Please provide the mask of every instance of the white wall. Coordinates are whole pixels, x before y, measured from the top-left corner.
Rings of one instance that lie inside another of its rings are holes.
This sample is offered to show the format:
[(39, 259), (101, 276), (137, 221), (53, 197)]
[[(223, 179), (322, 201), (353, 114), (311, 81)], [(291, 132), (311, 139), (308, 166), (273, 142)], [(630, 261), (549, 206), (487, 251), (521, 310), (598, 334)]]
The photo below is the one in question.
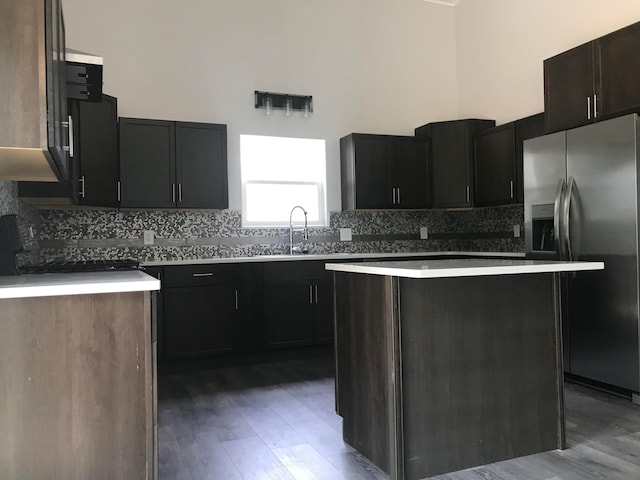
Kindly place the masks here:
[(543, 60), (554, 55), (640, 20), (640, 0), (461, 0), (455, 9), (455, 24), (458, 68), (459, 110), (460, 117), (472, 117), (493, 118), (501, 123), (544, 111)]
[[(119, 98), (119, 116), (225, 123), (228, 127), (230, 209), (240, 209), (239, 134), (246, 133), (327, 139), (328, 159), (328, 204), (331, 211), (340, 210), (339, 138), (351, 132), (412, 134), (415, 127), (431, 121), (452, 118), (457, 110), (457, 98), (454, 8), (413, 0), (63, 0), (68, 47), (104, 56), (104, 91)], [(254, 89), (313, 95), (315, 114), (307, 120), (299, 114), (287, 119), (280, 111), (268, 117), (254, 107)]]

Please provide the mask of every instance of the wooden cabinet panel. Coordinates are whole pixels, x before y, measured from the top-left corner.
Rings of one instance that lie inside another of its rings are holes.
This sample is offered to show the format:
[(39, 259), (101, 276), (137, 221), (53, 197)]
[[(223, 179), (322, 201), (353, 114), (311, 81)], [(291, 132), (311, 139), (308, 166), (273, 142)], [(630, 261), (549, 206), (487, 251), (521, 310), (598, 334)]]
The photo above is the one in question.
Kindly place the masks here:
[(333, 312), (334, 308), (333, 283), (333, 276), (331, 272), (327, 272), (324, 280), (316, 280), (313, 286), (314, 290), (313, 332), (313, 344), (331, 344), (334, 339), (334, 325)]
[(235, 347), (235, 341), (238, 312), (236, 306), (237, 290), (235, 285), (221, 285), (217, 286), (178, 288), (169, 288), (164, 291), (164, 314), (165, 355), (168, 360), (190, 357), (211, 355), (232, 352)]
[(121, 207), (175, 207), (176, 184), (175, 163), (175, 127), (173, 122), (128, 118), (120, 118)]
[(355, 209), (404, 209), (427, 208), (429, 204), (429, 152), (427, 142), (410, 137), (386, 135), (352, 134), (341, 139), (342, 204), (344, 210)]
[(516, 197), (517, 203), (524, 203), (523, 158), (523, 141), (543, 135), (545, 134), (545, 123), (544, 112), (538, 114), (532, 115), (515, 121), (515, 150), (516, 162), (515, 166), (516, 172)]
[(622, 114), (640, 109), (640, 86), (638, 82), (638, 75), (640, 71), (640, 22), (598, 39), (596, 43), (596, 57), (599, 68), (598, 72), (600, 84), (598, 103), (598, 115), (604, 117), (610, 117), (615, 114)]
[(515, 203), (516, 190), (515, 151), (515, 128), (513, 122), (486, 130), (478, 135), (475, 142), (476, 149), (475, 168), (475, 206), (485, 206)]
[(18, 195), (31, 203), (43, 205), (77, 204), (95, 206), (118, 206), (119, 202), (118, 194), (119, 170), (117, 116), (117, 98), (103, 94), (102, 101), (94, 102), (69, 100), (73, 145), (69, 179), (61, 182), (18, 182)]
[(65, 32), (61, 0), (21, 0), (23, 1), (2, 2), (0, 16), (0, 63), (4, 66), (0, 78), (0, 178), (7, 180), (42, 181), (63, 181), (68, 179), (69, 175), (67, 112), (65, 85)]
[(553, 57), (544, 61), (545, 120), (547, 132), (559, 131), (593, 122), (593, 96), (595, 91), (593, 53), (593, 43), (590, 42)]
[(177, 207), (186, 208), (217, 208), (222, 209), (228, 207), (227, 178), (227, 164), (226, 125), (218, 125), (198, 123), (186, 123), (178, 122), (176, 126), (176, 171), (178, 187)]
[(431, 123), (415, 129), (416, 138), (426, 139), (430, 140), (431, 182), (432, 208), (450, 208), (469, 207), (473, 206), (474, 187), (473, 182), (474, 158), (474, 139), (477, 133), (485, 129), (495, 126), (495, 121), (491, 120), (465, 119), (461, 120)]
[(120, 144), (122, 197), (121, 205), (125, 207), (171, 207), (194, 208), (228, 208), (227, 156), (226, 125), (125, 118), (120, 118)]
[(303, 282), (289, 282), (265, 284), (264, 289), (264, 323), (265, 347), (270, 348), (277, 348), (310, 345), (312, 341), (312, 310), (313, 306), (312, 301), (313, 294), (311, 284)]
[(430, 203), (429, 160), (429, 142), (408, 137), (394, 137), (395, 152), (394, 161), (394, 172), (393, 183), (396, 189), (396, 208), (409, 209), (421, 209), (428, 208)]

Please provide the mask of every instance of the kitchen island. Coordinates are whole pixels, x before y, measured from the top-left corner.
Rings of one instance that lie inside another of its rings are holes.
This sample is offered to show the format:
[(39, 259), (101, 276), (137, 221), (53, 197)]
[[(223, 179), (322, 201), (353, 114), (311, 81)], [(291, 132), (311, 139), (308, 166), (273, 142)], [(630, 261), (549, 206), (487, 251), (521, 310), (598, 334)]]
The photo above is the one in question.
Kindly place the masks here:
[(0, 433), (0, 476), (3, 480), (140, 479), (154, 479), (155, 421), (154, 352), (150, 292), (160, 288), (160, 282), (140, 271), (0, 276)]
[(462, 259), (446, 260), (327, 264), (326, 269), (334, 271), (336, 378), (336, 411), (343, 419), (343, 436), (346, 441), (397, 480), (414, 480), (479, 465), (564, 447), (563, 380), (559, 280), (560, 272), (604, 269), (603, 262), (560, 262), (517, 259)]

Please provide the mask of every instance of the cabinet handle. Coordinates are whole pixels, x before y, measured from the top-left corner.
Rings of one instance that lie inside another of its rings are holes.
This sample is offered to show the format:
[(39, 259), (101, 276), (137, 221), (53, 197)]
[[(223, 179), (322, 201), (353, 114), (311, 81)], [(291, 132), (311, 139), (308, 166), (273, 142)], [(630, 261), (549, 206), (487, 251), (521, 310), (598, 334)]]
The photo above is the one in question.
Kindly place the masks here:
[(69, 115), (68, 118), (68, 124), (69, 132), (68, 130), (69, 148), (69, 155), (72, 159), (74, 156), (74, 147), (73, 126), (73, 119), (71, 115)]
[(392, 187), (392, 204), (396, 205), (396, 191), (395, 187)]
[(117, 184), (117, 201), (121, 201), (121, 183), (118, 179)]
[(309, 285), (309, 303), (312, 304), (313, 304), (313, 286), (311, 285)]
[(172, 202), (176, 203), (175, 202), (176, 198), (175, 193), (176, 195), (175, 188), (175, 184), (176, 183), (172, 184)]
[(510, 198), (513, 199), (514, 197), (514, 184), (512, 179), (510, 182)]
[(207, 273), (192, 273), (192, 277), (209, 277), (214, 276), (214, 273), (210, 272), (205, 272)]
[(591, 117), (591, 97), (587, 97), (587, 109), (588, 115), (587, 117), (590, 121)]
[(466, 201), (467, 203), (470, 202), (470, 188), (468, 184), (466, 187)]
[(315, 299), (315, 304), (318, 304), (318, 284), (314, 285)]
[(238, 310), (239, 308), (238, 295), (238, 291), (236, 288), (235, 293), (235, 309)]
[(182, 202), (182, 187), (180, 182), (178, 185), (178, 201), (181, 202)]
[(83, 174), (79, 180), (79, 181), (81, 184), (81, 189), (79, 193), (79, 195), (83, 198), (85, 198), (85, 177)]
[(400, 187), (396, 187), (397, 193), (397, 204), (399, 205), (401, 204), (400, 195)]
[(594, 119), (598, 117), (597, 102), (597, 94), (594, 93), (593, 99), (594, 97), (593, 104), (594, 102), (593, 113)]

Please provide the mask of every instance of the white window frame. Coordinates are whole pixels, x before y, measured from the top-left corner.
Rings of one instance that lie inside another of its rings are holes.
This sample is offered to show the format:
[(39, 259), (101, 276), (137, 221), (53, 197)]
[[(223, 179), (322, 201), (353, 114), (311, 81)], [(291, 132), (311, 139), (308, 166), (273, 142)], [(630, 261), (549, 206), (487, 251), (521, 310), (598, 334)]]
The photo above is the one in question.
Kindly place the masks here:
[[(290, 211), (287, 212), (286, 218), (269, 220), (250, 221), (247, 216), (247, 187), (251, 185), (272, 185), (277, 188), (277, 186), (316, 186), (317, 190), (318, 219), (314, 220), (309, 219), (308, 224), (309, 227), (327, 227), (329, 224), (329, 217), (327, 209), (326, 196), (326, 143), (325, 141), (324, 178), (320, 181), (264, 179), (256, 179), (244, 180), (242, 160), (241, 158), (242, 214), (242, 228), (283, 228), (289, 226), (289, 217)], [(293, 225), (300, 226), (305, 222), (301, 211), (296, 211), (293, 216)], [(301, 200), (293, 198), (291, 200), (291, 208), (299, 205), (309, 211), (309, 207), (305, 206)], [(286, 137), (275, 137), (278, 138), (288, 138)], [(294, 140), (300, 140), (298, 137)]]

